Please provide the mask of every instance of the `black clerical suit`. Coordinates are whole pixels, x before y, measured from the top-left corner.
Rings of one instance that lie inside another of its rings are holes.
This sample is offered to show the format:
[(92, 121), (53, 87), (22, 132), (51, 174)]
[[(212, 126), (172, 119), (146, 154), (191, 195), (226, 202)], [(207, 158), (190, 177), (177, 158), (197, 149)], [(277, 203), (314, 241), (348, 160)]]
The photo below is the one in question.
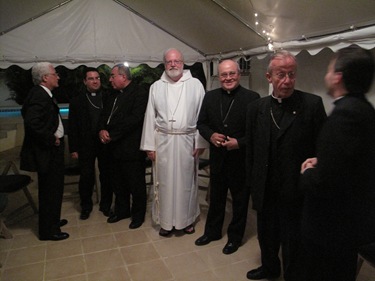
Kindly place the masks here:
[[(230, 93), (220, 88), (211, 91), (206, 94), (203, 101), (198, 120), (197, 125), (199, 132), (210, 144), (210, 203), (205, 228), (204, 234), (212, 239), (221, 237), (222, 233), (228, 189), (230, 190), (232, 199), (233, 217), (227, 231), (228, 235), (228, 241), (233, 242), (240, 246), (245, 231), (248, 207), (249, 193), (245, 185), (245, 143), (246, 113), (247, 105), (260, 97), (258, 93), (245, 89), (240, 85)], [(228, 151), (225, 147), (216, 147), (210, 141), (210, 136), (216, 132), (236, 139), (240, 148)]]
[(60, 229), (60, 221), (61, 209), (64, 185), (64, 142), (62, 137), (60, 140), (60, 146), (55, 145), (56, 140), (55, 133), (59, 125), (59, 108), (52, 98), (41, 86), (34, 86), (27, 96), (21, 111), (24, 121), (24, 128), (25, 134), (21, 154), (20, 169), (28, 171), (37, 172), (38, 176), (39, 223), (39, 238), (46, 239), (61, 232)]
[(258, 238), (261, 250), (262, 266), (267, 273), (274, 276), (279, 276), (281, 269), (278, 254), (282, 245), (284, 276), (285, 280), (298, 280), (297, 266), (300, 241), (300, 220), (302, 211), (303, 197), (298, 185), (301, 165), (307, 158), (315, 156), (315, 146), (317, 137), (326, 116), (321, 97), (295, 90), (289, 98), (283, 99), (281, 103), (271, 96), (265, 97), (249, 105), (247, 116), (247, 181), (250, 188), (253, 206), (257, 213), (257, 224)]
[(335, 107), (322, 129), (317, 144), (317, 156), (318, 162), (316, 168), (306, 169), (301, 178), (301, 186), (305, 192), (306, 198), (303, 213), (302, 227), (303, 241), (306, 248), (306, 274), (304, 281), (354, 281), (356, 276), (358, 246), (375, 241), (375, 111), (373, 107), (365, 98), (363, 94), (354, 95), (348, 94), (335, 102)]
[(70, 153), (78, 152), (78, 157), (80, 168), (80, 173), (79, 190), (82, 210), (91, 211), (93, 206), (92, 195), (95, 182), (95, 161), (98, 160), (98, 164), (100, 184), (100, 191), (101, 197), (99, 209), (108, 213), (111, 207), (113, 194), (112, 187), (110, 183), (110, 171), (109, 158), (106, 146), (101, 143), (98, 134), (98, 120), (104, 104), (106, 94), (99, 91), (96, 93), (90, 93), (85, 90), (71, 100), (69, 108), (69, 125), (68, 136)]
[[(131, 216), (133, 221), (138, 222), (143, 222), (146, 210), (147, 197), (146, 193), (145, 174), (145, 162), (146, 156), (145, 152), (140, 150), (140, 143), (145, 112), (148, 100), (148, 92), (144, 89), (132, 82), (121, 91), (115, 91), (109, 96), (99, 121), (99, 130), (108, 130), (111, 141), (107, 144), (111, 162), (112, 179), (114, 184), (115, 202), (114, 212), (116, 216), (123, 218)], [(130, 194), (132, 198), (132, 205), (130, 209)]]

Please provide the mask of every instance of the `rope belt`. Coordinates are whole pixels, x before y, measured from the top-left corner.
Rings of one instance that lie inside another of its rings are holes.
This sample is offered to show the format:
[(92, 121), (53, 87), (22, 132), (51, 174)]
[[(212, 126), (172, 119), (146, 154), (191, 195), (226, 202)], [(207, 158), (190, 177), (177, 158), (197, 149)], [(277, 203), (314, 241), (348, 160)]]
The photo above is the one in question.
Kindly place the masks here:
[(157, 127), (156, 130), (158, 132), (165, 133), (163, 134), (178, 135), (187, 135), (191, 134), (196, 133), (197, 129), (196, 128), (188, 130), (182, 131), (174, 129), (172, 130), (168, 130), (163, 128)]

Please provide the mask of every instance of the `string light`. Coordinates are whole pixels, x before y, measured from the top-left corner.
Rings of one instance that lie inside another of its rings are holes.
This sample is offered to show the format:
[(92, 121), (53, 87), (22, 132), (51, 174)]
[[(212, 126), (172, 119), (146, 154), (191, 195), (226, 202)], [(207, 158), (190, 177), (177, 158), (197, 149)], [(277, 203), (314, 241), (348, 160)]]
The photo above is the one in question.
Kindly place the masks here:
[[(265, 40), (267, 40), (267, 48), (271, 51), (273, 51), (274, 47), (272, 42), (272, 38), (271, 34), (273, 31), (274, 27), (271, 25), (270, 24), (269, 29), (267, 27), (267, 31), (265, 28), (262, 28), (261, 34), (265, 37)], [(259, 14), (256, 12), (254, 13), (255, 21), (255, 26), (257, 27), (259, 26), (261, 22), (258, 17)]]

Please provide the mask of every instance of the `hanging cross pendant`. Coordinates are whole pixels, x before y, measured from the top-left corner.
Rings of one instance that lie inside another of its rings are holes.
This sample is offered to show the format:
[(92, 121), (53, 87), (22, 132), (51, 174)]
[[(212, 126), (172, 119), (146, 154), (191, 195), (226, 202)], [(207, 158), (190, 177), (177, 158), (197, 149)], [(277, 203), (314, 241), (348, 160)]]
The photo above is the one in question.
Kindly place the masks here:
[(171, 122), (171, 129), (173, 129), (173, 123), (177, 121), (173, 119), (173, 116), (172, 119), (171, 119), (167, 121)]

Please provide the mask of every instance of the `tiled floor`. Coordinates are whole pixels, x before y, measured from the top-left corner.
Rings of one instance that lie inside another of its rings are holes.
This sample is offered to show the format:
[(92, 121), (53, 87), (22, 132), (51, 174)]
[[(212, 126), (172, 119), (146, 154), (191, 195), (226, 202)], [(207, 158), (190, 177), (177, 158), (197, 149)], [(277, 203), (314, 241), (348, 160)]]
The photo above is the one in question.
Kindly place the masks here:
[[(145, 222), (140, 229), (130, 230), (128, 226), (131, 220), (127, 219), (114, 224), (108, 224), (96, 205), (89, 219), (85, 221), (79, 220), (79, 202), (77, 198), (64, 199), (61, 218), (66, 218), (70, 222), (62, 229), (70, 234), (70, 238), (66, 240), (57, 242), (48, 241), (46, 242), (37, 240), (37, 216), (33, 214), (30, 208), (11, 218), (6, 216), (18, 206), (26, 201), (22, 192), (11, 194), (8, 205), (3, 214), (9, 228), (14, 235), (12, 239), (0, 239), (0, 261), (2, 265), (0, 276), (0, 281), (32, 281), (53, 280), (76, 281), (123, 281), (173, 281), (191, 281), (195, 280), (210, 281), (237, 281), (246, 280), (246, 271), (260, 265), (260, 253), (256, 236), (255, 215), (253, 211), (249, 211), (248, 224), (244, 245), (235, 253), (231, 255), (225, 255), (221, 252), (226, 240), (226, 235), (221, 240), (213, 242), (206, 246), (198, 247), (194, 245), (194, 241), (202, 234), (208, 207), (204, 199), (206, 191), (200, 191), (201, 215), (196, 225), (196, 233), (192, 235), (177, 233), (168, 239), (158, 236), (158, 227), (153, 225), (148, 212)], [(364, 263), (357, 281), (366, 281), (375, 280), (375, 269)], [(16, 149), (0, 153), (0, 170), (5, 164), (6, 160), (15, 160), (18, 164), (18, 151)], [(36, 186), (35, 182), (29, 186), (32, 193), (36, 198)], [(230, 204), (228, 204), (226, 225), (230, 216)]]

